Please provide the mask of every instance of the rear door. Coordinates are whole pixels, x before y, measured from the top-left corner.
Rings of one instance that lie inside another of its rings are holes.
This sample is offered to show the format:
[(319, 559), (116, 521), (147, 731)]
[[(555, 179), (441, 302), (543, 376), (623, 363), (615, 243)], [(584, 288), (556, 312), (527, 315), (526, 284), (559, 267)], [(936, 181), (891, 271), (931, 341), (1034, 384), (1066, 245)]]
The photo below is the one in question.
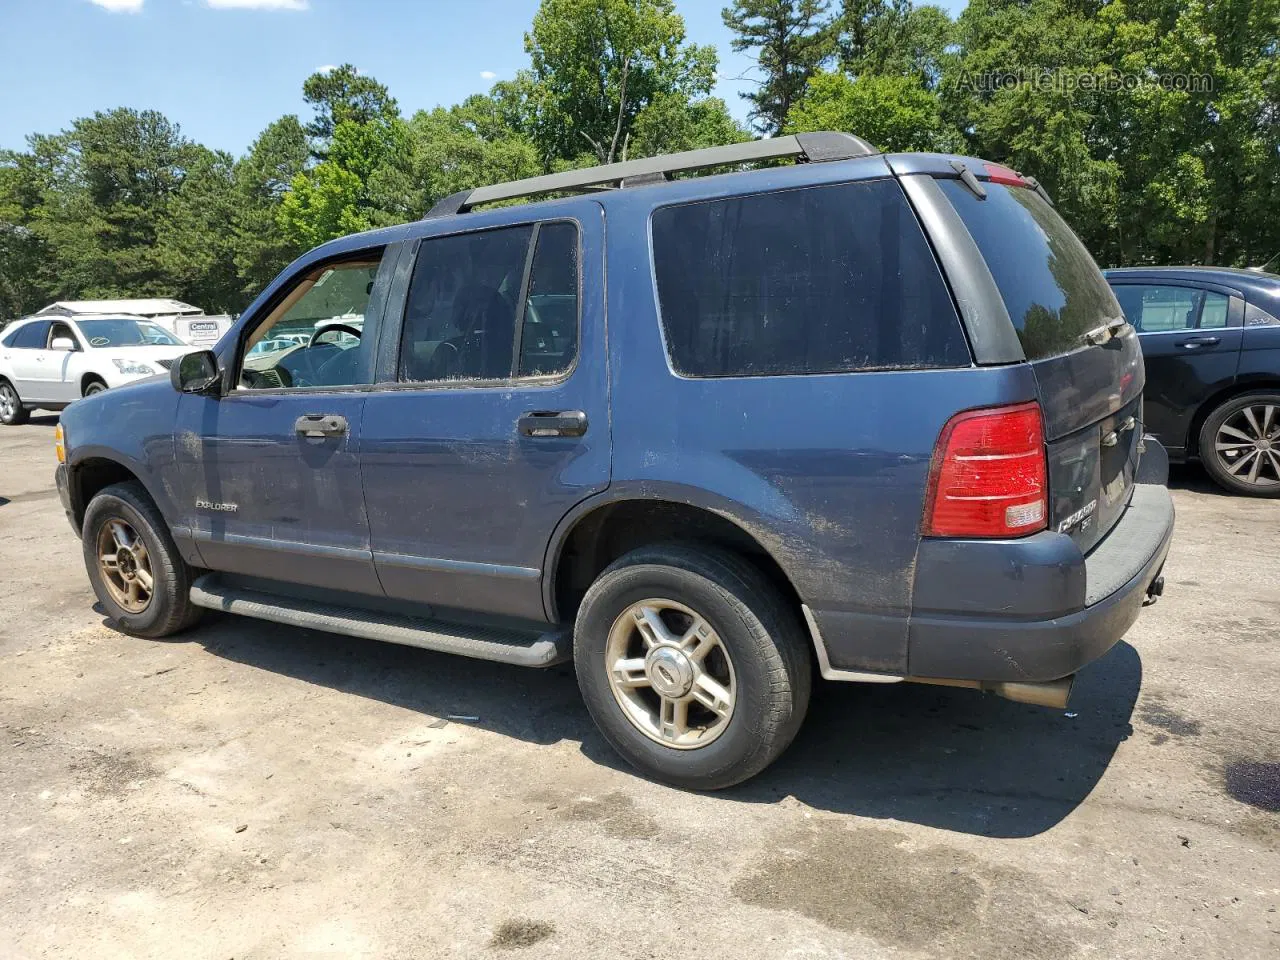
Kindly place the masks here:
[(19, 397), (25, 402), (55, 400), (49, 393), (49, 377), (47, 373), (45, 356), (50, 322), (46, 320), (34, 320), (21, 327), (5, 352), (10, 364)]
[(1132, 491), (1142, 431), (1141, 395), (1145, 378), (1137, 333), (1123, 321), (1121, 307), (1086, 248), (1045, 199), (1009, 171), (1003, 171), (976, 193), (957, 178), (939, 182), (984, 257), (1038, 383), (1048, 446), (1050, 510), (1049, 527), (1070, 535), (1084, 551), (1092, 547), (1120, 516)]
[(423, 239), (403, 296), (403, 327), (388, 351), (387, 381), (369, 395), (364, 415), (362, 464), (373, 551), (379, 577), (389, 597), (543, 620), (542, 582), (544, 555), (555, 526), (576, 503), (608, 486), (610, 473), (610, 424), (606, 373), (603, 283), (603, 210), (595, 201), (581, 201), (555, 221), (511, 224)]
[(1185, 455), (1187, 444), (1196, 442), (1187, 435), (1195, 413), (1208, 397), (1235, 382), (1241, 345), (1243, 301), (1230, 290), (1177, 281), (1159, 281), (1116, 278), (1111, 284), (1129, 322), (1138, 330), (1146, 367), (1145, 418), (1147, 429), (1177, 456)]

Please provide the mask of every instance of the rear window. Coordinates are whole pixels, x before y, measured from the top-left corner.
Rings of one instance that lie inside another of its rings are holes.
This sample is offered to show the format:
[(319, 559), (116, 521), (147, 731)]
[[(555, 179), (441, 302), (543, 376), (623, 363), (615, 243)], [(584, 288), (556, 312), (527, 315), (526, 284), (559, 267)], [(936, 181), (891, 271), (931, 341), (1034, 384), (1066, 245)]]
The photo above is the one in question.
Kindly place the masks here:
[(999, 289), (1029, 361), (1066, 352), (1082, 345), (1081, 334), (1122, 315), (1113, 293), (1086, 248), (1051, 206), (1031, 189), (986, 182), (987, 199), (979, 199), (958, 180), (939, 181), (981, 251)]
[(653, 213), (652, 226), (655, 271), (663, 327), (671, 361), (678, 374), (695, 377), (754, 376), (968, 365), (970, 358), (958, 316), (924, 236), (896, 180), (883, 180), (800, 189), (662, 208)]

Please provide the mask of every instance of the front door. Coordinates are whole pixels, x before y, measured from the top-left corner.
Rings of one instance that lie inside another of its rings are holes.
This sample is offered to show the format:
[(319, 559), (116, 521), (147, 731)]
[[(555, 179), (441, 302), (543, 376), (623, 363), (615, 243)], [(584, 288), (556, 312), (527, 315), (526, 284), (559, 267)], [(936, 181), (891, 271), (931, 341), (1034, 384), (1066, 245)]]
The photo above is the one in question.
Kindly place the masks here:
[(222, 397), (182, 396), (176, 447), (193, 538), (205, 566), (220, 571), (362, 594), (382, 595), (372, 561), (360, 471), (360, 435), (383, 299), (395, 256), (379, 248), (349, 254), (339, 261), (305, 267), (240, 333), (234, 355), (235, 387)]
[(1123, 282), (1114, 284), (1114, 290), (1128, 320), (1139, 332), (1147, 376), (1144, 409), (1145, 428), (1180, 457), (1196, 439), (1187, 437), (1192, 418), (1206, 398), (1235, 380), (1240, 355), (1242, 301), (1226, 292), (1172, 283)]
[(569, 205), (563, 219), (423, 239), (404, 299), (402, 330), (389, 374), (397, 383), (371, 392), (365, 408), (362, 441), (366, 499), (376, 568), (388, 596), (449, 607), (543, 619), (542, 585), (544, 554), (555, 526), (576, 503), (609, 485), (610, 458), (603, 292), (603, 211), (595, 201)]

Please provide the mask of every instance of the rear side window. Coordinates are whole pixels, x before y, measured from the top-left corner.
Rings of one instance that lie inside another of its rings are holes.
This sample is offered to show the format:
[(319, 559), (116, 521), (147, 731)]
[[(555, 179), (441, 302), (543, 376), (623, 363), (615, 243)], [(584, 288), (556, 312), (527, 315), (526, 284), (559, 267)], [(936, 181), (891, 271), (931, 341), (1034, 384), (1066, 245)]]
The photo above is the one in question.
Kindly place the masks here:
[(964, 366), (971, 362), (959, 318), (920, 228), (896, 180), (883, 180), (786, 191), (663, 208), (653, 213), (652, 228), (655, 272), (663, 327), (671, 361), (678, 374), (695, 377), (836, 373), (886, 368)]
[(15, 334), (9, 346), (18, 348), (33, 349), (45, 349), (50, 322), (46, 321), (34, 321), (20, 328)]
[(983, 255), (1011, 317), (1028, 360), (1034, 360), (1066, 352), (1082, 345), (1081, 334), (1122, 315), (1114, 295), (1086, 248), (1051, 206), (1032, 189), (985, 182), (986, 198), (981, 200), (958, 180), (938, 181), (964, 222)]
[(1227, 327), (1229, 298), (1222, 294), (1188, 287), (1167, 285), (1129, 284), (1116, 284), (1114, 292), (1123, 309), (1125, 318), (1140, 332), (1151, 333), (1178, 331), (1200, 328), (1210, 329)]
[(400, 349), (400, 380), (418, 382), (473, 380), (504, 381), (516, 376), (539, 376), (566, 372), (576, 356), (578, 329), (578, 235), (576, 223), (550, 222), (533, 226), (525, 225), (431, 239), (421, 244), (410, 285)]

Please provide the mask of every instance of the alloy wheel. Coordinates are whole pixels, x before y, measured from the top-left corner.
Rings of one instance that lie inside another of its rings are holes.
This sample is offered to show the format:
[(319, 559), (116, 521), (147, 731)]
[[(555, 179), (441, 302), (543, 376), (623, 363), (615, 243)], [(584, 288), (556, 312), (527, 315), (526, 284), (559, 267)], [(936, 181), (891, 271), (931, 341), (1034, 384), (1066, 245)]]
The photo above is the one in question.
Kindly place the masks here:
[(11, 386), (6, 383), (0, 386), (0, 418), (7, 420), (13, 417), (16, 412), (19, 401), (17, 394)]
[(670, 599), (651, 598), (630, 605), (613, 622), (605, 647), (605, 665), (613, 695), (630, 723), (649, 738), (665, 746), (680, 749), (695, 749), (713, 741), (726, 730), (734, 709), (737, 687), (733, 665), (723, 641), (706, 619), (686, 605)]
[(97, 536), (97, 549), (102, 577), (113, 600), (128, 613), (137, 614), (145, 611), (151, 602), (154, 590), (154, 581), (150, 556), (143, 540), (132, 526), (122, 519), (112, 518), (102, 525)]
[(1259, 403), (1241, 408), (1226, 419), (1218, 429), (1215, 439), (1215, 451), (1222, 469), (1228, 474), (1243, 482), (1264, 487), (1280, 484), (1280, 409), (1276, 405)]

